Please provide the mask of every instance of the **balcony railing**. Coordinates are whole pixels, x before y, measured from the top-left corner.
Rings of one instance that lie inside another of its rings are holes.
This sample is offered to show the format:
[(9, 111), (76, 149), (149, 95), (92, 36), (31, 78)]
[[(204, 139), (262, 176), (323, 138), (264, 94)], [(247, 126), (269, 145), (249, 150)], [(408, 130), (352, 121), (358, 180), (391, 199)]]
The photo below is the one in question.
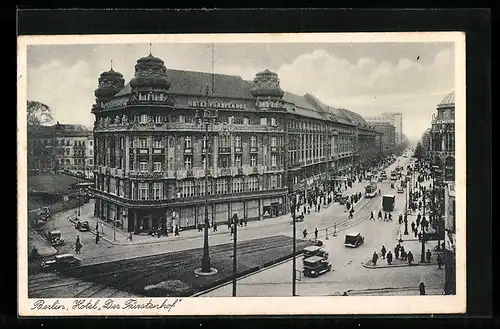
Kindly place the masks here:
[[(133, 199), (121, 196), (117, 196), (94, 188), (89, 188), (90, 192), (94, 195), (130, 205), (151, 205), (160, 207), (167, 204), (179, 206), (197, 204), (202, 204), (205, 200), (203, 195), (198, 196), (175, 198), (169, 198), (157, 200), (148, 199), (146, 200), (141, 200)], [(208, 196), (208, 202), (216, 202), (223, 198), (226, 200), (237, 200), (258, 197), (270, 197), (282, 195), (287, 192), (287, 188), (280, 188), (278, 189), (266, 190), (248, 191), (236, 193), (229, 192), (225, 194), (213, 194)]]
[(158, 172), (144, 172), (136, 171), (132, 171), (127, 175), (131, 178), (146, 179), (160, 179), (164, 177), (165, 176), (165, 172), (162, 171)]
[(153, 150), (153, 154), (158, 155), (164, 155), (165, 153), (165, 149), (163, 148), (154, 148)]
[(235, 152), (236, 153), (242, 153), (242, 147), (236, 147), (234, 148)]
[(256, 147), (250, 147), (250, 153), (258, 153), (258, 148)]
[(190, 146), (189, 148), (185, 148), (184, 150), (184, 154), (188, 155), (192, 155), (193, 154), (193, 150)]
[(220, 154), (222, 154), (227, 153), (227, 154), (231, 153), (231, 148), (229, 147), (219, 147), (218, 152)]

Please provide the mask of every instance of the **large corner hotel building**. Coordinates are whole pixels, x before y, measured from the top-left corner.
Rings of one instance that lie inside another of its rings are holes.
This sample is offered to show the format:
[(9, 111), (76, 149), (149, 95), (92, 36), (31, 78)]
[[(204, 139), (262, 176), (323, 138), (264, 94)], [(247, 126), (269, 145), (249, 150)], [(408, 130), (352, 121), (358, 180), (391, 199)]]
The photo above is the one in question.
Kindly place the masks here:
[[(94, 215), (102, 220), (115, 221), (126, 231), (136, 231), (164, 225), (171, 231), (176, 224), (182, 228), (193, 227), (204, 220), (205, 180), (205, 161), (208, 161), (209, 186), (208, 190), (209, 218), (210, 222), (225, 223), (236, 212), (240, 218), (257, 219), (281, 215), (289, 211), (289, 188), (298, 191), (328, 178), (332, 167), (339, 172), (347, 173), (353, 165), (380, 156), (379, 136), (360, 115), (347, 110), (333, 108), (322, 103), (311, 95), (299, 96), (284, 91), (280, 88), (278, 75), (267, 70), (256, 74), (253, 83), (234, 76), (166, 69), (163, 60), (150, 55), (137, 60), (135, 75), (127, 85), (120, 73), (111, 70), (101, 74), (92, 112), (95, 116), (94, 136), (95, 142), (95, 188), (91, 189), (96, 199)], [(209, 126), (209, 140), (205, 142), (205, 124), (196, 122), (196, 115), (202, 116), (206, 107), (217, 113), (217, 118)]]

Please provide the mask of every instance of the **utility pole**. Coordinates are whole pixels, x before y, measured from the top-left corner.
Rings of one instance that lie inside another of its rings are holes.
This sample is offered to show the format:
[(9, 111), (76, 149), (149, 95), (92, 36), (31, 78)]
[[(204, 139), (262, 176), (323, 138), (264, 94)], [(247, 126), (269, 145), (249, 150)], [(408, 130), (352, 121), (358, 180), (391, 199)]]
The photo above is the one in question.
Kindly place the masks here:
[(236, 298), (236, 292), (237, 284), (236, 286), (237, 272), (237, 235), (238, 217), (236, 213), (233, 216), (234, 233), (233, 240), (233, 275), (232, 292), (232, 296)]
[(293, 245), (292, 272), (293, 270), (292, 277), (292, 296), (296, 296), (296, 198), (292, 198), (291, 211), (292, 209), (293, 235)]
[(426, 215), (425, 214), (426, 206), (425, 201), (426, 203), (426, 190), (425, 185), (422, 190), (423, 192), (423, 217), (421, 225), (422, 229), (422, 235), (421, 254), (421, 258), (420, 262), (423, 263), (425, 262), (425, 227), (427, 223)]

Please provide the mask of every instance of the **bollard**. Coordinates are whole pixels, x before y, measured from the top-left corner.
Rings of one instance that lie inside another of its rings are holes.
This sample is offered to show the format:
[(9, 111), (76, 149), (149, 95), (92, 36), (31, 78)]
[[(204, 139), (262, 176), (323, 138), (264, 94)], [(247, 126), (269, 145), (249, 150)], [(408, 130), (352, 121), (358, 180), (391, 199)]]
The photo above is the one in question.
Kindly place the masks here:
[(326, 235), (325, 239), (328, 240), (329, 240), (328, 233), (328, 229), (326, 229)]
[(334, 227), (334, 231), (333, 236), (337, 236), (337, 227), (335, 223)]

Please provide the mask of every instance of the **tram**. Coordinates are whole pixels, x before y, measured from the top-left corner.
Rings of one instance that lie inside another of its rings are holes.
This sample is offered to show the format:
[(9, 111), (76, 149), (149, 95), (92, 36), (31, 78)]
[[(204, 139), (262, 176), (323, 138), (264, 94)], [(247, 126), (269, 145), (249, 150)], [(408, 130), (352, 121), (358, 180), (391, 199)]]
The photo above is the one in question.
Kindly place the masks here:
[(370, 198), (375, 197), (377, 193), (377, 185), (373, 183), (371, 183), (365, 187), (365, 197)]

